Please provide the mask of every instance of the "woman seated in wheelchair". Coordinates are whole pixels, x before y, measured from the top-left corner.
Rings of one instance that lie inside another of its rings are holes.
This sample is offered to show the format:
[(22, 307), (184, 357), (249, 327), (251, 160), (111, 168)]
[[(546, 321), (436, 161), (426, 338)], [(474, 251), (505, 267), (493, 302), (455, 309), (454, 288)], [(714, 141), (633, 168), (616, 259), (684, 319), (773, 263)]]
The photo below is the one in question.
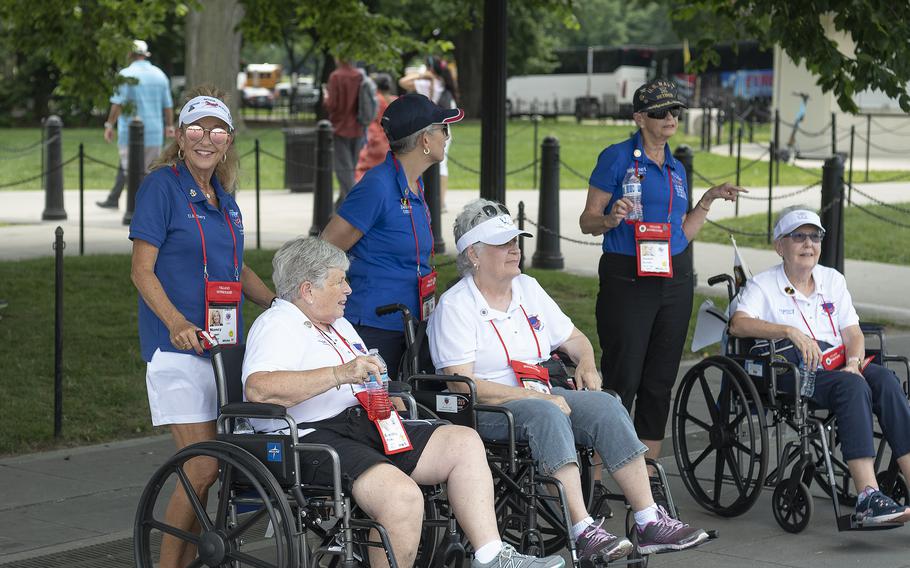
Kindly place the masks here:
[[(811, 401), (835, 413), (841, 450), (859, 495), (855, 519), (866, 524), (910, 521), (910, 508), (898, 505), (878, 489), (874, 467), (873, 415), (877, 417), (892, 451), (906, 479), (910, 479), (910, 407), (896, 375), (882, 366), (866, 363), (864, 337), (843, 275), (834, 269), (817, 265), (825, 232), (817, 213), (800, 208), (783, 212), (774, 229), (775, 249), (782, 258), (781, 264), (757, 275), (745, 285), (729, 325), (729, 333), (738, 337), (790, 341), (776, 344), (777, 349), (793, 346), (794, 357), (817, 371)], [(793, 372), (779, 378), (779, 389), (794, 393), (795, 383)]]
[[(248, 337), (243, 367), (244, 390), (247, 401), (282, 404), (298, 423), (303, 442), (332, 445), (340, 457), (343, 484), (358, 506), (387, 529), (398, 566), (410, 567), (414, 561), (421, 532), (424, 506), (420, 485), (447, 483), (447, 495), (456, 517), (476, 552), (472, 567), (498, 566), (510, 560), (513, 568), (562, 568), (566, 562), (559, 556), (540, 558), (522, 555), (500, 540), (493, 508), (492, 480), (481, 439), (469, 428), (424, 422), (402, 423), (396, 412), (385, 409), (386, 419), (371, 420), (354, 393), (368, 381), (377, 380), (383, 370), (344, 316), (346, 297), (352, 292), (344, 275), (350, 264), (345, 253), (330, 243), (314, 238), (299, 238), (282, 245), (273, 258), (273, 279), (279, 299), (255, 321)], [(300, 461), (313, 467), (302, 475), (301, 484), (332, 485), (332, 463), (321, 454), (303, 452)], [(373, 548), (370, 554), (371, 566), (387, 565), (383, 551)], [(268, 420), (253, 425), (261, 432), (275, 429)]]
[[(603, 528), (604, 519), (592, 519), (585, 507), (575, 443), (595, 448), (632, 507), (637, 525), (639, 550), (642, 554), (689, 548), (708, 539), (706, 533), (675, 520), (654, 502), (644, 459), (646, 448), (638, 439), (629, 415), (618, 398), (602, 391), (592, 345), (533, 278), (520, 273), (518, 235), (532, 236), (517, 229), (504, 205), (482, 199), (469, 203), (455, 220), (457, 266), (462, 279), (442, 295), (428, 325), (431, 354), (436, 368), (447, 374), (467, 376), (475, 380), (478, 403), (501, 405), (513, 412), (518, 439), (527, 442), (543, 474), (557, 478), (564, 486), (579, 557), (619, 558), (632, 552), (630, 540), (612, 535)], [(543, 364), (558, 347), (577, 365), (574, 382), (578, 390), (550, 384)], [(477, 425), (482, 438), (506, 439), (506, 423), (504, 415), (480, 412)]]

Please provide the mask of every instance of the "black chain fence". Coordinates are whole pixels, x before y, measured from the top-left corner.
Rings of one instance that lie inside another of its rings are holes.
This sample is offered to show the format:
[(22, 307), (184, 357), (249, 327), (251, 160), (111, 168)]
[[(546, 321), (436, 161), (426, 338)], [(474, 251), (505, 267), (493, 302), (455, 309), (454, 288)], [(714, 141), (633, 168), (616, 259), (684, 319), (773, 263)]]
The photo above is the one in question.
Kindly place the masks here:
[(61, 169), (67, 165), (75, 161), (79, 158), (78, 154), (54, 166), (36, 175), (6, 183), (0, 184), (0, 189), (8, 188), (38, 180), (44, 177), (46, 174), (54, 172)]

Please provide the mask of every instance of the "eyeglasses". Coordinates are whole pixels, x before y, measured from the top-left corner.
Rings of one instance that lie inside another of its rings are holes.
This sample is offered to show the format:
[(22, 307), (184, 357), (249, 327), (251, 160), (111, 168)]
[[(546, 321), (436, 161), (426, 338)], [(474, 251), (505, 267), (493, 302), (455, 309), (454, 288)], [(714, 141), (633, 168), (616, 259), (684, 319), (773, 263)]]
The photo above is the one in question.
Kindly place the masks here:
[(484, 205), (482, 208), (482, 212), (488, 217), (496, 217), (502, 214), (511, 216), (509, 211), (504, 205), (500, 204), (494, 205)]
[(796, 231), (785, 235), (784, 236), (792, 239), (795, 243), (803, 243), (808, 237), (814, 243), (820, 243), (823, 239), (825, 235), (824, 231), (820, 232), (813, 232), (809, 233)]
[(647, 116), (652, 119), (661, 120), (665, 119), (668, 114), (669, 114), (675, 118), (678, 118), (681, 114), (683, 110), (679, 107), (675, 107), (673, 108), (647, 112)]
[(218, 127), (211, 129), (207, 129), (197, 125), (189, 125), (184, 128), (188, 141), (195, 143), (201, 141), (207, 132), (213, 145), (220, 146), (226, 144), (229, 138), (230, 134), (228, 131), (222, 128)]
[(449, 126), (447, 123), (443, 123), (439, 125), (441, 127), (436, 130), (440, 130), (443, 134), (445, 138), (448, 138), (450, 134), (449, 131)]

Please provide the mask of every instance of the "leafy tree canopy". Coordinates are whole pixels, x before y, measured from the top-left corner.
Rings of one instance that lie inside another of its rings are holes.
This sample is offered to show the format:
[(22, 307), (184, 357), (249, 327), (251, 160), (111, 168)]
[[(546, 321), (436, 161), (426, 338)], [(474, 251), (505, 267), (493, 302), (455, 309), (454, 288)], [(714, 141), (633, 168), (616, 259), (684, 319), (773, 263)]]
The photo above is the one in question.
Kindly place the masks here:
[[(910, 96), (907, 89), (910, 77), (910, 1), (881, 2), (876, 0), (746, 0), (668, 0), (673, 7), (674, 15), (683, 26), (698, 21), (700, 57), (692, 62), (692, 70), (696, 72), (718, 56), (709, 48), (720, 39), (735, 38), (756, 38), (769, 47), (777, 44), (797, 63), (802, 62), (817, 78), (817, 84), (826, 92), (833, 91), (842, 110), (854, 113), (858, 111), (853, 95), (867, 89), (877, 89), (896, 99), (905, 112), (910, 112)], [(845, 34), (856, 46), (852, 53), (839, 50), (837, 44), (826, 35), (825, 23), (831, 23), (835, 31)]]

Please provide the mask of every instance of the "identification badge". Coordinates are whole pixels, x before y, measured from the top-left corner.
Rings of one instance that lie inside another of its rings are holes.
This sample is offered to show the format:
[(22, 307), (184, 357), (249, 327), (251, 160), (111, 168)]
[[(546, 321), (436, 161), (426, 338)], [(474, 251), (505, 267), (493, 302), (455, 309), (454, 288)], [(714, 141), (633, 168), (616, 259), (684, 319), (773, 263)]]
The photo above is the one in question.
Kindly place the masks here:
[(418, 293), (420, 305), (420, 321), (426, 321), (436, 306), (436, 296), (435, 296), (437, 281), (437, 273), (435, 270), (425, 276), (418, 277)]
[(652, 276), (669, 278), (673, 276), (670, 248), (671, 228), (670, 223), (659, 223), (635, 222), (634, 229), (636, 242), (637, 262), (637, 276)]
[(846, 363), (845, 346), (842, 344), (838, 346), (824, 353), (823, 353), (821, 362), (822, 366), (825, 370), (835, 370), (841, 368)]
[(237, 324), (242, 290), (240, 282), (211, 282), (206, 282), (206, 316), (205, 329), (216, 339), (218, 344), (238, 344), (238, 326)]
[(509, 362), (514, 372), (516, 377), (521, 384), (523, 388), (547, 394), (551, 393), (549, 378), (549, 373), (547, 369), (539, 365), (533, 365), (519, 361), (514, 360)]
[(386, 455), (391, 455), (412, 450), (413, 448), (402, 422), (397, 412), (393, 409), (388, 419), (374, 421), (382, 439), (384, 451)]

